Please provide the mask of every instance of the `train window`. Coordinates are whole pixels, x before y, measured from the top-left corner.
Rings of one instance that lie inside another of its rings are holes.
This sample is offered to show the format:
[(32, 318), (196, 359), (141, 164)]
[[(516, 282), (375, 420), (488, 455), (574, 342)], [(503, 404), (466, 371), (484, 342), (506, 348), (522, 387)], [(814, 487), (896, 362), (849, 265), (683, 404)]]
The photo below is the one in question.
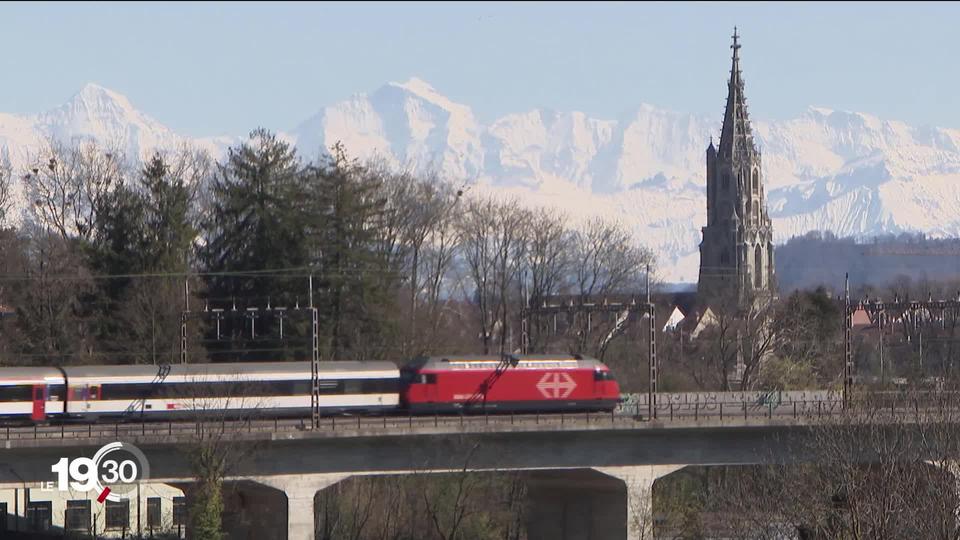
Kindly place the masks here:
[(100, 399), (100, 394), (99, 390), (100, 390), (98, 386), (90, 386), (89, 391), (89, 399), (92, 400), (96, 400)]
[(47, 387), (49, 388), (48, 400), (55, 401), (64, 401), (66, 398), (67, 388), (66, 390), (66, 385), (51, 385)]
[[(133, 400), (157, 398), (182, 399), (283, 396), (292, 395), (310, 395), (312, 388), (311, 380), (292, 380), (284, 381), (199, 382), (114, 384), (103, 385), (100, 390), (101, 400)], [(398, 391), (398, 378), (390, 379), (323, 379), (319, 381), (319, 394), (326, 395), (369, 393), (394, 393)], [(97, 399), (94, 393), (96, 387), (89, 387), (90, 399)], [(26, 387), (28, 401), (30, 387)], [(82, 395), (82, 387), (77, 395)]]
[(419, 382), (422, 384), (437, 384), (437, 374), (421, 374)]
[(396, 393), (399, 391), (399, 383), (398, 379), (368, 379), (363, 381), (363, 387), (362, 392), (365, 394)]
[(150, 397), (154, 389), (154, 385), (147, 383), (142, 384), (106, 384), (102, 385), (100, 395), (103, 400), (136, 399), (142, 399)]
[(32, 386), (28, 385), (15, 385), (13, 386), (0, 386), (0, 402), (31, 401), (32, 399)]
[(320, 380), (320, 393), (326, 395), (337, 394), (343, 394), (343, 382), (335, 380)]

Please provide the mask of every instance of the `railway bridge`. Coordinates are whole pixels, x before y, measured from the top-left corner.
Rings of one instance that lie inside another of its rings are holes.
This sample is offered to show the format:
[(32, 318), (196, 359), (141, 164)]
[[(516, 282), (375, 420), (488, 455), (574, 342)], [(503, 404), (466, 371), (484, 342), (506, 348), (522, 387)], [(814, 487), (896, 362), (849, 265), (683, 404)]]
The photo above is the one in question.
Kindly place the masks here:
[[(531, 538), (557, 538), (564, 527), (572, 537), (637, 538), (641, 528), (648, 527), (654, 481), (686, 466), (763, 464), (817, 458), (797, 452), (822, 417), (839, 413), (841, 402), (828, 392), (796, 396), (712, 395), (661, 395), (655, 420), (630, 411), (630, 407), (613, 413), (546, 415), (326, 417), (318, 429), (308, 429), (300, 419), (207, 423), (136, 423), (8, 428), (0, 432), (0, 488), (25, 487), (52, 480), (51, 465), (63, 458), (90, 457), (100, 446), (113, 441), (131, 442), (143, 451), (151, 466), (151, 481), (186, 485), (192, 478), (186, 452), (200, 444), (225, 444), (236, 457), (226, 479), (246, 491), (247, 509), (262, 529), (249, 532), (251, 538), (286, 538), (293, 540), (314, 538), (314, 497), (320, 490), (353, 476), (434, 473), (460, 471), (526, 471), (530, 488), (528, 528)], [(647, 405), (640, 400), (633, 405), (642, 413)], [(891, 407), (891, 418), (899, 412)]]

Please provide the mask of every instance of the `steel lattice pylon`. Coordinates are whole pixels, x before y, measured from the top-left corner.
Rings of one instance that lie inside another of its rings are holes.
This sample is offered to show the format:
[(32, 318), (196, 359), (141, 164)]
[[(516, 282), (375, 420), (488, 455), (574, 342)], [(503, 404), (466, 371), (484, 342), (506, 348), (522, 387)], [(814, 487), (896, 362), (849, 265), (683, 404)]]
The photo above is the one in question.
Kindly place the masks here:
[(319, 377), (320, 367), (319, 344), (319, 331), (318, 310), (314, 307), (310, 307), (312, 320), (311, 325), (311, 398), (312, 426), (315, 430), (319, 426), (320, 418), (320, 390)]

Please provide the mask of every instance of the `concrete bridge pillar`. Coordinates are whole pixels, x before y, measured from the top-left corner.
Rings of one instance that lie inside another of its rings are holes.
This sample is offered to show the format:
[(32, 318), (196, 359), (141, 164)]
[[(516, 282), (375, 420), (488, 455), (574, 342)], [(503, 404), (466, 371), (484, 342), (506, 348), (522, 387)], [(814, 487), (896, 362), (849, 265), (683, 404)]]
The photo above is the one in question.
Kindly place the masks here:
[(589, 469), (541, 470), (527, 473), (528, 500), (526, 517), (528, 538), (532, 540), (648, 540), (652, 538), (652, 488), (654, 481), (683, 467), (683, 465), (663, 466), (609, 467)]
[[(281, 491), (286, 495), (286, 540), (315, 540), (315, 516), (314, 499), (317, 492), (348, 478), (350, 474), (331, 473), (324, 474), (286, 475), (248, 478), (251, 480)], [(277, 535), (278, 540), (282, 540), (284, 535)]]
[(600, 467), (593, 469), (624, 482), (626, 489), (626, 539), (631, 540), (652, 540), (654, 536), (653, 487), (655, 481), (684, 467), (684, 465), (646, 465), (644, 466)]

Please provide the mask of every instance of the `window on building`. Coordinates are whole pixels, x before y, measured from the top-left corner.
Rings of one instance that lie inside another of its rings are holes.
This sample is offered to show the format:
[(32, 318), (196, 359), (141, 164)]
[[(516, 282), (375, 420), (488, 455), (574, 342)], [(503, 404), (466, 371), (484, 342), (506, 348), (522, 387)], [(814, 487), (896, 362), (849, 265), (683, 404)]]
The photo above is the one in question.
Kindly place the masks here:
[(762, 249), (760, 244), (757, 244), (755, 250), (754, 272), (755, 274), (755, 286), (758, 290), (763, 287), (763, 272), (762, 263), (763, 265)]
[(107, 500), (105, 507), (105, 525), (107, 529), (116, 530), (129, 530), (129, 517), (130, 513), (129, 500), (124, 500), (117, 502)]
[(0, 531), (4, 531), (8, 530), (7, 524), (8, 514), (8, 508), (7, 503), (0, 503)]
[(774, 246), (770, 243), (767, 250), (767, 268), (766, 266), (767, 274), (767, 278), (773, 289), (773, 274), (774, 270), (773, 255)]
[(161, 528), (162, 510), (162, 499), (158, 497), (152, 497), (147, 499), (147, 524), (148, 528), (153, 529)]
[(68, 500), (66, 506), (64, 517), (64, 528), (69, 531), (89, 531), (91, 522), (91, 504), (90, 500)]
[(181, 526), (186, 524), (186, 501), (185, 497), (173, 497), (173, 526)]
[(758, 171), (754, 170), (753, 173), (753, 190), (756, 194), (757, 193), (759, 188), (759, 175)]
[(50, 530), (52, 525), (52, 502), (48, 501), (31, 501), (27, 504), (26, 511), (26, 516), (29, 528), (33, 531), (40, 532)]

